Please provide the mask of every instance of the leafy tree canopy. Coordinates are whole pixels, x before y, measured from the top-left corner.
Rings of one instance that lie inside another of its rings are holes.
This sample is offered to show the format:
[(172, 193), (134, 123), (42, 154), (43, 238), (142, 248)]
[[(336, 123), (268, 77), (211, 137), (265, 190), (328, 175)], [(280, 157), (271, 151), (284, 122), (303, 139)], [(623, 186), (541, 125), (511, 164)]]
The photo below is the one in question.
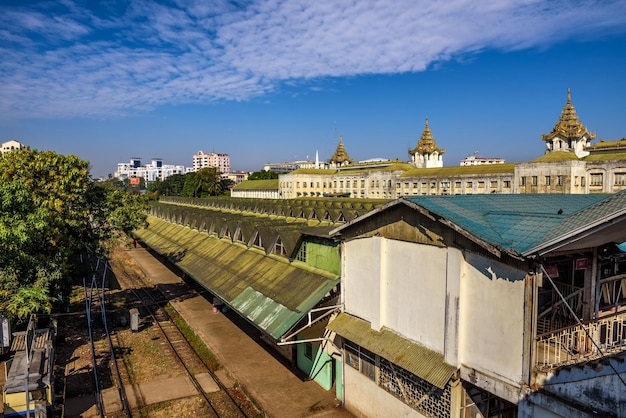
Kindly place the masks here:
[(66, 156), (47, 151), (39, 151), (27, 148), (0, 155), (0, 249), (0, 307), (21, 318), (25, 313), (17, 308), (22, 305), (34, 312), (46, 310), (55, 295), (67, 294), (74, 278), (82, 279), (84, 265), (80, 263), (87, 252), (104, 255), (114, 239), (146, 224), (146, 213), (147, 203), (142, 195), (131, 195), (109, 183), (96, 183), (89, 174), (89, 163), (71, 155)]
[(274, 179), (278, 179), (278, 174), (270, 171), (264, 170), (260, 171), (254, 172), (248, 176), (248, 180), (257, 180)]

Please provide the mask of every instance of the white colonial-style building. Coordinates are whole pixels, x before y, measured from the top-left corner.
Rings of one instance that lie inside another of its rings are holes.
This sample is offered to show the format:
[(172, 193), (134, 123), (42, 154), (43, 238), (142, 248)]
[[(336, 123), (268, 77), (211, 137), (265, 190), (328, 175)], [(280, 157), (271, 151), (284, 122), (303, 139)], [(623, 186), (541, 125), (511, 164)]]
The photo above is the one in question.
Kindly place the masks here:
[(416, 147), (409, 150), (410, 159), (408, 163), (396, 160), (356, 163), (349, 157), (341, 137), (335, 153), (328, 161), (328, 169), (301, 168), (279, 176), (278, 194), (282, 199), (317, 196), (346, 196), (355, 198), (390, 199), (406, 196), (473, 194), (563, 193), (567, 194), (612, 193), (626, 188), (626, 140), (591, 142), (595, 137), (580, 121), (571, 102), (571, 94), (568, 89), (567, 102), (553, 130), (541, 138), (546, 144), (545, 154), (531, 162), (507, 163), (501, 158), (482, 159), (478, 157), (469, 157), (461, 162), (461, 166), (443, 166), (444, 150), (437, 145), (427, 121)]
[(331, 231), (340, 239), (342, 259), (341, 290), (342, 312), (328, 324), (328, 335), (341, 350), (343, 361), (340, 383), (346, 408), (359, 417), (559, 417), (626, 416), (626, 299), (622, 290), (626, 284), (626, 253), (617, 245), (626, 241), (626, 191), (610, 195), (479, 195), (410, 197), (395, 200)]

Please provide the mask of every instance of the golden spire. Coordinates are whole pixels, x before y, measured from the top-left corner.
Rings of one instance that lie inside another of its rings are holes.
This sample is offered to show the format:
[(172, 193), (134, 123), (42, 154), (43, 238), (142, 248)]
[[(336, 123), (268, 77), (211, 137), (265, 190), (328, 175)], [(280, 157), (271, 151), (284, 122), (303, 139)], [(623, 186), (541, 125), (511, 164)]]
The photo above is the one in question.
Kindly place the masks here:
[(567, 102), (563, 108), (562, 113), (555, 125), (555, 127), (550, 134), (543, 134), (541, 138), (545, 141), (552, 141), (555, 137), (559, 137), (563, 139), (577, 139), (582, 137), (586, 134), (588, 134), (590, 139), (594, 139), (597, 134), (589, 132), (587, 128), (582, 123), (578, 118), (574, 107), (571, 103), (571, 92), (568, 87)]
[(445, 153), (445, 149), (438, 148), (436, 143), (432, 135), (429, 125), (428, 116), (426, 119), (425, 126), (420, 139), (417, 144), (416, 148), (407, 150), (410, 155), (421, 154), (431, 154), (435, 152), (435, 151), (441, 154)]
[(334, 163), (340, 165), (346, 163), (352, 163), (354, 160), (350, 158), (345, 150), (342, 140), (342, 136), (340, 134), (339, 143), (335, 152), (332, 157), (327, 161), (330, 163)]

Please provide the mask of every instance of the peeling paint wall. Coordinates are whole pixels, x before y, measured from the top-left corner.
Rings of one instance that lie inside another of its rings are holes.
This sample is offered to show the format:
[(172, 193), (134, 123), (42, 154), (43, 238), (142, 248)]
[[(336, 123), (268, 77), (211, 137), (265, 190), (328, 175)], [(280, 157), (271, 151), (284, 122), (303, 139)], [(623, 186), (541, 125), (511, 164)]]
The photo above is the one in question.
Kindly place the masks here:
[(461, 272), (460, 337), (459, 360), (465, 366), (498, 378), (505, 382), (516, 386), (523, 380), (524, 316), (524, 284), (525, 272), (472, 253), (464, 252), (465, 261)]

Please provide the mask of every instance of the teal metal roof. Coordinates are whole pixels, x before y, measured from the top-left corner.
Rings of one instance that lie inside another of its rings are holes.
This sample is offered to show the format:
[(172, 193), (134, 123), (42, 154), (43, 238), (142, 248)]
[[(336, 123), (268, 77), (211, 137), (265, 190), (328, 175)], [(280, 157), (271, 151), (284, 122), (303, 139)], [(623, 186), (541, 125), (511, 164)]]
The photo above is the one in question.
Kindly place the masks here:
[[(444, 218), (474, 236), (503, 251), (520, 255), (574, 226), (598, 217), (602, 216), (602, 209), (593, 209), (593, 205), (607, 199), (613, 195), (566, 195), (544, 194), (502, 194), (494, 195), (483, 195), (433, 196), (423, 196), (404, 198), (408, 201), (425, 209), (439, 217)], [(622, 196), (612, 204), (623, 207), (626, 195), (622, 192), (617, 194)]]
[(441, 389), (443, 389), (456, 370), (456, 366), (445, 363), (443, 354), (439, 353), (399, 335), (384, 327), (379, 331), (372, 330), (370, 323), (347, 313), (342, 313), (327, 325), (328, 329), (380, 356), (410, 372)]
[[(569, 216), (545, 234), (541, 242), (536, 245), (535, 249), (545, 247), (555, 242), (562, 241), (567, 238), (584, 233), (596, 227), (603, 227), (609, 229), (603, 233), (606, 239), (619, 243), (623, 240), (626, 234), (623, 223), (623, 219), (626, 214), (626, 190), (618, 193), (607, 195), (596, 203), (592, 205), (580, 210)], [(622, 223), (618, 223), (620, 218), (622, 218)]]

